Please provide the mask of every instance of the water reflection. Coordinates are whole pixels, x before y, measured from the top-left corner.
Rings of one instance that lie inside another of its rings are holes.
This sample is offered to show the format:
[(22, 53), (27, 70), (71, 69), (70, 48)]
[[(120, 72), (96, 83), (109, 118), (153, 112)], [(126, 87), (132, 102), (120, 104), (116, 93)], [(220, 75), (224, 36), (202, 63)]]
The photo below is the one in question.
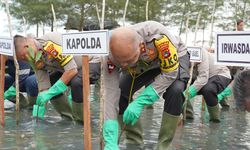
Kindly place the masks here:
[[(6, 124), (5, 128), (0, 127), (0, 149), (3, 150), (28, 149), (49, 150), (53, 149), (58, 150), (83, 150), (83, 132), (82, 125), (73, 122), (61, 117), (55, 112), (50, 105), (44, 121), (40, 120), (38, 123), (31, 117), (31, 110), (22, 110), (20, 113), (20, 125), (16, 127), (15, 114), (14, 110), (6, 111)], [(194, 103), (195, 113), (194, 120), (187, 120), (184, 125), (179, 126), (170, 149), (186, 150), (199, 149), (197, 150), (210, 149), (217, 150), (215, 149), (226, 150), (231, 149), (250, 150), (250, 130), (249, 126), (250, 122), (250, 113), (246, 113), (238, 112), (232, 107), (228, 110), (221, 112), (222, 122), (218, 124), (209, 122), (208, 119), (208, 115), (206, 112), (202, 112), (200, 108), (201, 102), (200, 98), (197, 98)], [(145, 109), (142, 115), (142, 120), (144, 132), (144, 146), (142, 147), (126, 144), (122, 138), (120, 145), (120, 150), (136, 150), (140, 149), (147, 150), (152, 150), (156, 146), (160, 125), (163, 108), (163, 100), (159, 100), (154, 106), (154, 109)], [(94, 100), (91, 103), (92, 135), (93, 150), (99, 149), (99, 105), (98, 101)]]

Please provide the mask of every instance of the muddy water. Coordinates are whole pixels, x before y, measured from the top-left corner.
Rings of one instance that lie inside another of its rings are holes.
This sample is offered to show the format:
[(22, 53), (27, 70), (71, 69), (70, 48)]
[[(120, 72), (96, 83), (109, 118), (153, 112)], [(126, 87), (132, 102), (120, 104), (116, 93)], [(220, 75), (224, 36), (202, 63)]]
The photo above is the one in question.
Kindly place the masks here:
[[(44, 120), (40, 120), (37, 122), (31, 117), (32, 111), (25, 109), (20, 112), (20, 122), (19, 126), (16, 125), (15, 116), (15, 112), (12, 110), (6, 111), (6, 124), (4, 128), (0, 127), (0, 150), (20, 150), (24, 149), (49, 150), (53, 149), (58, 150), (78, 150), (83, 149), (83, 130), (81, 125), (60, 117), (54, 110), (50, 104)], [(201, 101), (200, 97), (197, 97), (194, 102), (195, 116), (194, 120), (187, 120), (184, 124), (178, 127), (175, 137), (170, 149), (190, 150), (193, 149), (204, 150), (208, 149), (214, 150), (218, 149), (222, 150), (235, 149), (246, 150), (250, 149), (250, 113), (237, 112), (234, 108), (233, 102), (230, 100), (231, 108), (228, 110), (222, 110), (221, 113), (222, 122), (218, 124), (209, 122), (208, 119), (208, 114), (200, 109)], [(154, 104), (154, 109), (145, 109), (142, 115), (142, 120), (144, 132), (144, 146), (140, 147), (135, 145), (126, 144), (122, 138), (120, 145), (120, 150), (138, 150), (136, 149), (152, 150), (156, 146), (161, 120), (163, 99)], [(99, 102), (95, 100), (91, 101), (92, 132), (92, 137), (93, 149), (95, 150), (99, 149)]]

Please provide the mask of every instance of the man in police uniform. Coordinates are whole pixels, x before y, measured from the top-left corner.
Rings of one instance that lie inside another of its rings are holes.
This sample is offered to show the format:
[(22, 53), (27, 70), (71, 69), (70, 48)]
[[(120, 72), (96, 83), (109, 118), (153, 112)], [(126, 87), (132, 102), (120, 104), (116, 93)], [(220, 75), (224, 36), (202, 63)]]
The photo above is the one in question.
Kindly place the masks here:
[[(189, 70), (189, 56), (186, 52), (186, 48), (180, 39), (170, 34), (166, 27), (157, 22), (151, 21), (139, 23), (129, 27), (122, 27), (115, 29), (112, 33), (110, 40), (110, 54), (105, 60), (106, 65), (104, 65), (104, 79), (105, 97), (103, 135), (105, 143), (105, 150), (115, 150), (119, 149), (117, 144), (118, 136), (118, 120), (117, 122), (118, 113), (123, 114), (123, 122), (127, 125), (126, 128), (130, 128), (134, 125), (138, 126), (138, 120), (145, 105), (150, 105), (159, 99), (162, 94), (165, 101), (161, 127), (158, 139), (157, 149), (162, 150), (167, 148), (173, 139), (178, 122), (179, 122), (184, 100), (183, 92), (189, 77), (188, 68)], [(140, 95), (129, 104), (129, 97), (144, 85), (149, 85), (139, 94)], [(118, 108), (120, 101), (120, 111)], [(122, 75), (119, 74), (123, 71)]]
[[(34, 51), (34, 56), (36, 56), (40, 50), (42, 55), (40, 60), (35, 62), (34, 65), (37, 71), (39, 94), (37, 98), (36, 102), (38, 106), (43, 106), (50, 100), (53, 105), (58, 112), (62, 115), (64, 115), (79, 121), (83, 121), (82, 98), (82, 78), (81, 57), (74, 57), (70, 55), (64, 56), (60, 53), (62, 52), (61, 45), (61, 34), (56, 32), (52, 33), (49, 33), (37, 39), (27, 37), (17, 36), (14, 37), (14, 43), (17, 56), (18, 60), (24, 60), (29, 62), (30, 58), (32, 57), (29, 51), (32, 50)], [(71, 88), (73, 101), (72, 104), (72, 109), (67, 100), (67, 97), (62, 93), (67, 90), (69, 84)]]
[[(220, 122), (220, 118), (219, 114), (220, 114), (219, 106), (218, 102), (222, 100), (220, 93), (224, 91), (231, 81), (231, 77), (229, 69), (225, 66), (217, 65), (214, 64), (214, 55), (213, 53), (209, 53), (206, 49), (202, 49), (202, 62), (196, 62), (194, 66), (193, 75), (194, 79), (192, 85), (190, 86), (188, 90), (189, 94), (188, 99), (190, 100), (198, 94), (199, 95), (203, 95), (207, 105), (208, 111), (210, 115), (210, 121), (216, 122)], [(186, 110), (192, 110), (192, 108), (190, 108)], [(189, 117), (192, 118), (194, 117)]]

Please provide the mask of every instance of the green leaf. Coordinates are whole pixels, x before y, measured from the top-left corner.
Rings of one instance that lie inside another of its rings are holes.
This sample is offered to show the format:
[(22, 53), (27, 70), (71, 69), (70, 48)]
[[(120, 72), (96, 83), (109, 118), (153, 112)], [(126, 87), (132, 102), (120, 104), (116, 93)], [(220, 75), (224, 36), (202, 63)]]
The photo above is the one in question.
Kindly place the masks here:
[(38, 62), (40, 59), (42, 55), (42, 51), (38, 51), (36, 55), (35, 62)]
[(29, 54), (32, 59), (34, 60), (35, 59), (34, 52), (34, 51), (29, 45), (28, 50)]
[(37, 70), (35, 65), (33, 61), (30, 59), (29, 58), (28, 62), (34, 71), (36, 72), (36, 70)]

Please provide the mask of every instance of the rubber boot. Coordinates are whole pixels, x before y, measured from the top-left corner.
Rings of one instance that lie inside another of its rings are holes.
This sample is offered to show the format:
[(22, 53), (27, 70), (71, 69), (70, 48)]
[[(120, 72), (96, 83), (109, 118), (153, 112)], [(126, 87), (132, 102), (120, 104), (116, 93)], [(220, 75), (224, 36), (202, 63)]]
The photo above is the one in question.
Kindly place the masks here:
[(228, 97), (232, 95), (232, 91), (231, 88), (227, 87), (228, 88), (225, 88), (222, 92), (217, 95), (218, 99), (218, 100), (223, 108), (229, 108), (230, 107), (226, 100), (227, 100)]
[(75, 121), (82, 122), (83, 124), (83, 103), (77, 103), (73, 101), (72, 102), (72, 107), (73, 117)]
[(166, 150), (168, 148), (172, 141), (174, 137), (176, 129), (180, 120), (180, 116), (177, 116), (169, 114), (165, 112), (163, 114), (161, 126), (159, 134), (157, 146), (157, 150)]
[(194, 119), (194, 114), (193, 107), (190, 101), (191, 100), (187, 100), (186, 114), (186, 119)]
[(66, 97), (63, 93), (63, 95), (58, 96), (50, 100), (51, 103), (57, 112), (63, 116), (67, 117), (73, 120), (72, 111), (72, 109), (69, 104), (67, 99), (67, 95)]
[(229, 108), (231, 106), (227, 103), (228, 97), (225, 97), (224, 99), (220, 101), (221, 106), (224, 108)]
[(99, 101), (100, 99), (100, 80), (99, 80), (95, 83), (94, 90), (94, 99), (95, 101)]
[[(126, 138), (126, 143), (130, 144), (134, 144), (143, 145), (143, 132), (141, 124), (141, 119), (139, 118), (137, 122), (136, 121), (135, 125), (126, 125), (126, 126), (124, 130), (125, 132), (124, 131)], [(122, 120), (123, 119), (122, 114), (121, 116), (120, 114), (118, 118), (121, 129), (123, 129), (124, 125), (124, 124)]]
[(154, 109), (153, 103), (152, 105), (147, 105), (145, 106), (147, 110), (148, 109)]
[[(24, 108), (28, 106), (29, 104), (28, 100), (21, 92), (19, 95), (19, 104), (20, 108)], [(16, 97), (13, 97), (8, 100), (14, 103), (16, 103)]]
[(220, 121), (220, 111), (219, 104), (217, 104), (217, 105), (212, 107), (208, 106), (207, 106), (210, 117), (210, 121), (217, 123), (221, 122)]
[(27, 97), (29, 102), (29, 107), (33, 108), (31, 107), (33, 107), (34, 104), (35, 106), (37, 97), (33, 97), (28, 95)]

